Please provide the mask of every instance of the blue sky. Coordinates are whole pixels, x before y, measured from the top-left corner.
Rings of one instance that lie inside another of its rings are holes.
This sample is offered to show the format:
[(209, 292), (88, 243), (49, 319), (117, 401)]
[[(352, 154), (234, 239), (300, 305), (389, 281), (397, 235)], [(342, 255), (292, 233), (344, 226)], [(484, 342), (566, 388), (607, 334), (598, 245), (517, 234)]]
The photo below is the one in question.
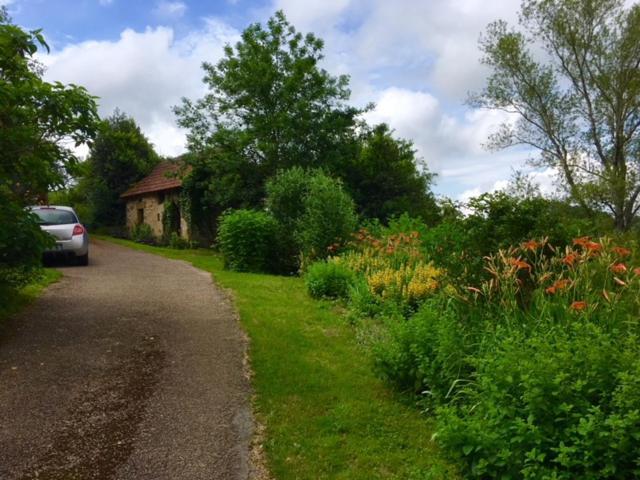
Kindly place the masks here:
[[(465, 105), (466, 93), (482, 89), (487, 73), (480, 63), (477, 45), (479, 36), (489, 22), (499, 18), (515, 23), (520, 0), (291, 0), (227, 0), (207, 1), (185, 0), (0, 0), (9, 10), (15, 22), (27, 28), (42, 28), (52, 47), (51, 54), (39, 58), (47, 66), (46, 79), (82, 84), (100, 98), (100, 113), (107, 116), (117, 107), (134, 117), (160, 152), (165, 155), (180, 154), (184, 149), (184, 132), (177, 128), (171, 109), (184, 96), (196, 99), (204, 93), (200, 66), (203, 61), (214, 62), (221, 57), (223, 45), (236, 42), (241, 31), (251, 22), (264, 22), (276, 9), (282, 9), (298, 30), (314, 32), (325, 40), (325, 68), (334, 74), (351, 75), (352, 102), (360, 106), (374, 101), (376, 108), (366, 116), (370, 122), (388, 122), (398, 135), (412, 140), (429, 169), (438, 173), (435, 192), (459, 199), (503, 187), (515, 168), (522, 168), (530, 152), (518, 149), (491, 153), (482, 147), (490, 132), (509, 119), (498, 112), (471, 109)], [(550, 188), (552, 171), (530, 173), (546, 188)]]

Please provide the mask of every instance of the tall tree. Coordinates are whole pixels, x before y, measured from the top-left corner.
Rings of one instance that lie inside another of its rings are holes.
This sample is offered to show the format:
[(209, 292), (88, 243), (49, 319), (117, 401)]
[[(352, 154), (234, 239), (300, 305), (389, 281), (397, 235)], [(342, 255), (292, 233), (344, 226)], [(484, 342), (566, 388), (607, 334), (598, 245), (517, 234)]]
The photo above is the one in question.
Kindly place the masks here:
[(183, 98), (182, 105), (175, 108), (180, 125), (188, 129), (190, 147), (196, 151), (210, 146), (224, 148), (217, 134), (229, 130), (240, 130), (245, 134), (237, 138), (247, 159), (272, 173), (279, 169), (296, 165), (315, 166), (330, 161), (339, 151), (342, 145), (341, 138), (348, 133), (359, 111), (343, 103), (349, 98), (348, 76), (333, 77), (317, 65), (322, 59), (323, 41), (312, 34), (302, 35), (289, 24), (282, 11), (278, 11), (267, 23), (266, 29), (260, 24), (252, 24), (242, 33), (242, 40), (233, 47), (227, 45), (224, 58), (215, 65), (204, 63), (205, 76), (204, 81), (210, 92), (205, 97), (194, 102)]
[(85, 170), (86, 177), (84, 181), (91, 187), (82, 189), (87, 192), (94, 223), (101, 225), (120, 225), (124, 223), (124, 208), (119, 196), (135, 182), (147, 175), (160, 160), (152, 145), (142, 132), (134, 119), (117, 110), (114, 114), (101, 122), (95, 139), (90, 148), (90, 153)]
[(49, 51), (40, 30), (28, 32), (11, 23), (4, 7), (0, 11), (0, 189), (14, 201), (24, 205), (41, 197), (52, 187), (61, 185), (67, 175), (73, 172), (78, 163), (74, 147), (90, 140), (95, 132), (97, 117), (95, 100), (80, 86), (45, 82), (42, 78), (43, 69), (33, 58), (39, 47)]
[[(245, 201), (262, 200), (265, 180), (279, 170), (293, 166), (327, 167), (336, 163), (345, 155), (344, 149), (354, 146), (349, 141), (359, 110), (345, 104), (349, 96), (347, 76), (334, 77), (321, 68), (323, 41), (311, 34), (303, 35), (290, 25), (282, 12), (277, 12), (267, 23), (266, 28), (259, 24), (249, 25), (235, 47), (226, 46), (224, 58), (216, 64), (204, 63), (205, 83), (210, 93), (195, 101), (185, 99), (175, 110), (180, 125), (188, 130), (189, 149), (197, 159), (193, 175), (198, 176), (197, 169), (206, 168), (216, 186), (205, 190), (233, 193), (229, 203), (217, 193), (212, 194), (212, 200), (218, 202), (217, 209), (223, 209)], [(251, 200), (240, 189), (247, 178), (255, 189)], [(231, 163), (219, 159), (232, 158)], [(229, 171), (230, 165), (234, 166), (234, 172)]]
[[(492, 22), (480, 44), (485, 63), (493, 70), (485, 89), (471, 99), (476, 106), (500, 109), (517, 115), (517, 122), (504, 124), (490, 139), (493, 147), (502, 148), (520, 144), (533, 147), (540, 152), (540, 163), (557, 168), (565, 181), (568, 192), (582, 207), (593, 212), (607, 210), (613, 215), (617, 229), (625, 230), (630, 227), (640, 207), (640, 8), (637, 4), (625, 9), (621, 0), (524, 0), (522, 6), (519, 30), (512, 29), (503, 21)], [(535, 50), (540, 45), (544, 51)]]
[(426, 165), (417, 158), (415, 149), (410, 141), (394, 138), (393, 133), (385, 123), (371, 128), (364, 126), (357, 140), (358, 146), (357, 153), (348, 159), (338, 173), (344, 180), (358, 207), (360, 214), (368, 218), (376, 218), (385, 221), (392, 217), (407, 213), (413, 217), (419, 217), (432, 224), (437, 219), (439, 209), (430, 188), (434, 175), (428, 171)]
[(44, 196), (50, 188), (63, 184), (65, 177), (73, 172), (78, 163), (73, 147), (90, 140), (94, 134), (97, 117), (95, 100), (82, 87), (45, 82), (42, 78), (42, 68), (33, 58), (39, 48), (48, 48), (40, 31), (26, 31), (11, 23), (5, 8), (0, 7), (0, 239), (0, 297), (9, 289), (25, 281), (29, 272), (39, 267), (42, 250), (47, 242), (34, 218), (23, 208)]

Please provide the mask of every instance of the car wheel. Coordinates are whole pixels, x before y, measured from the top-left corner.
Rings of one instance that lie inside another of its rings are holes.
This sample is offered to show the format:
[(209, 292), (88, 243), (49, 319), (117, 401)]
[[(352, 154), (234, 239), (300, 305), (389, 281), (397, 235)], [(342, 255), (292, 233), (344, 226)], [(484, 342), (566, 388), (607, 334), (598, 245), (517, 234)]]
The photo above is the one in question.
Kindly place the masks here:
[(89, 257), (88, 252), (87, 254), (80, 256), (76, 257), (77, 263), (80, 266), (87, 266), (89, 263)]

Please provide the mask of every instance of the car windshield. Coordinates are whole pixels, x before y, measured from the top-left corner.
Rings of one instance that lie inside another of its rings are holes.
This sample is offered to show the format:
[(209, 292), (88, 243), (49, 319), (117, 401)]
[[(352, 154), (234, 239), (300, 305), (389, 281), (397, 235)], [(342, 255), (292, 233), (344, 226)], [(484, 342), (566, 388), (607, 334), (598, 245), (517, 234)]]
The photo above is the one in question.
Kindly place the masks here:
[(39, 208), (32, 211), (38, 217), (40, 225), (60, 225), (78, 223), (77, 219), (73, 212), (69, 211), (52, 208)]

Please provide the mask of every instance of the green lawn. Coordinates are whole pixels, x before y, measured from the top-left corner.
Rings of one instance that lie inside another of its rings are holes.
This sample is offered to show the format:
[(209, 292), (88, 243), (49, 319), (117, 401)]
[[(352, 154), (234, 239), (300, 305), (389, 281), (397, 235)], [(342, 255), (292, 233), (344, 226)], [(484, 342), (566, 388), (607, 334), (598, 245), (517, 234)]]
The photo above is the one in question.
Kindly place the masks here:
[(235, 273), (223, 270), (220, 256), (206, 250), (190, 250), (184, 251), (145, 246), (122, 240), (107, 239), (115, 243), (192, 263), (195, 267), (211, 272), (218, 284), (233, 291), (243, 326), (251, 340), (251, 362), (255, 375), (253, 383), (257, 395), (255, 409), (259, 419), (266, 427), (265, 447), (271, 472), (277, 480), (296, 479), (405, 479), (447, 479), (456, 477), (431, 439), (433, 431), (432, 423), (411, 406), (404, 404), (373, 375), (370, 360), (365, 350), (356, 342), (353, 328), (347, 324), (332, 304), (314, 301), (307, 296), (302, 279), (267, 275)]
[(63, 274), (56, 269), (44, 268), (40, 276), (31, 283), (16, 292), (0, 292), (0, 325), (10, 316), (16, 313), (35, 300), (46, 286), (58, 280)]

